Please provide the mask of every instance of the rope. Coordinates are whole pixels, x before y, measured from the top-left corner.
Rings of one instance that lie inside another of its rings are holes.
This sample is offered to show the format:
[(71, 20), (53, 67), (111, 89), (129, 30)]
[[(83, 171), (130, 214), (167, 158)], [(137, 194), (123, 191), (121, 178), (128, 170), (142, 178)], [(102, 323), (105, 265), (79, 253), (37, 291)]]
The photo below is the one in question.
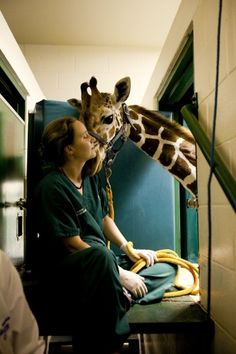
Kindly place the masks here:
[[(111, 176), (112, 172), (111, 168), (107, 167), (105, 168), (106, 186), (106, 192), (108, 203), (109, 211), (109, 215), (114, 221), (114, 210), (113, 199), (113, 195), (111, 185), (109, 180)], [(107, 240), (107, 246), (110, 250), (110, 242), (111, 241)]]
[[(180, 271), (178, 270), (175, 282), (175, 286), (181, 290), (166, 292), (163, 297), (173, 297), (187, 295), (192, 294), (190, 295), (195, 295), (199, 293), (199, 275), (198, 277), (199, 272), (198, 268), (190, 262), (178, 256), (178, 254), (172, 250), (166, 249), (156, 251), (157, 259), (158, 257), (158, 262), (164, 262), (174, 264), (181, 268), (187, 269), (192, 276), (193, 280), (192, 285), (188, 287), (181, 285), (179, 278)], [(137, 254), (133, 248), (133, 243), (129, 240), (127, 247), (128, 252), (137, 260), (135, 264), (131, 267), (131, 271), (136, 273), (146, 266), (146, 261)]]

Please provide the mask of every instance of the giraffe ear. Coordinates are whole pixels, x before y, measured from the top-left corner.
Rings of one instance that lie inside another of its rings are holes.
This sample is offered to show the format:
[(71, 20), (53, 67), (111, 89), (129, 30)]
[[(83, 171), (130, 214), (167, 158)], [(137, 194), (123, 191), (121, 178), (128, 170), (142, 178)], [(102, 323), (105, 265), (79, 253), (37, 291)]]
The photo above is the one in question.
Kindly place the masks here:
[(78, 99), (74, 98), (70, 99), (68, 99), (67, 102), (71, 105), (76, 108), (80, 111), (81, 111), (82, 106), (80, 101)]
[(130, 79), (129, 77), (125, 77), (117, 82), (115, 86), (114, 95), (117, 103), (121, 103), (126, 101), (130, 93), (131, 83)]

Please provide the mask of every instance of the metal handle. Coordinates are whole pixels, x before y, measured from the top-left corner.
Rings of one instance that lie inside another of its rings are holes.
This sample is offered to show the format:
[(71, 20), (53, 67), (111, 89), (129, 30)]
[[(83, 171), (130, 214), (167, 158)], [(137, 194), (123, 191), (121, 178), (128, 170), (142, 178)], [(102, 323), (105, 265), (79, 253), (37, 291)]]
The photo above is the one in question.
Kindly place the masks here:
[(20, 211), (21, 212), (17, 213), (17, 221), (16, 228), (17, 226), (16, 235), (17, 240), (21, 239), (19, 238), (23, 236), (23, 215), (22, 213), (24, 212)]
[(26, 207), (26, 200), (24, 198), (20, 198), (20, 199), (14, 202), (10, 202), (4, 201), (6, 202), (0, 202), (0, 208), (18, 207), (21, 209), (25, 209)]
[(26, 199), (22, 198), (21, 198), (16, 202), (16, 206), (20, 208), (21, 209), (25, 209), (26, 207)]
[(196, 208), (197, 210), (198, 206), (198, 202), (197, 198), (193, 197), (194, 198), (188, 199), (186, 203), (187, 203), (187, 208)]

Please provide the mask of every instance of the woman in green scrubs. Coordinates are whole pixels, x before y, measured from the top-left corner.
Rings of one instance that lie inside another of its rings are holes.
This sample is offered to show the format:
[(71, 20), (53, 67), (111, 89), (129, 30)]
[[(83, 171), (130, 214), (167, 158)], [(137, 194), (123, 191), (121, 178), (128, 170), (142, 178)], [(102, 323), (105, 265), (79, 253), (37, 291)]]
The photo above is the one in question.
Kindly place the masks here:
[[(127, 242), (125, 238), (109, 215), (106, 197), (98, 176), (91, 176), (92, 167), (96, 160), (98, 143), (88, 132), (82, 122), (72, 117), (66, 117), (50, 122), (44, 131), (42, 139), (42, 155), (44, 160), (52, 163), (56, 167), (42, 179), (37, 187), (35, 197), (35, 223), (38, 235), (38, 249), (40, 270), (41, 276), (47, 279), (48, 288), (56, 304), (60, 303), (60, 310), (67, 315), (74, 340), (74, 349), (76, 353), (85, 354), (98, 352), (104, 354), (118, 353), (130, 332), (127, 316), (127, 300), (122, 289), (126, 288), (131, 293), (133, 298), (141, 298), (147, 294), (148, 290), (143, 277), (119, 266), (113, 252), (106, 247), (106, 240), (109, 240), (125, 251)], [(150, 250), (137, 250), (138, 254), (145, 259), (147, 266), (152, 266), (157, 260), (155, 252)], [(171, 281), (175, 274), (172, 270)]]

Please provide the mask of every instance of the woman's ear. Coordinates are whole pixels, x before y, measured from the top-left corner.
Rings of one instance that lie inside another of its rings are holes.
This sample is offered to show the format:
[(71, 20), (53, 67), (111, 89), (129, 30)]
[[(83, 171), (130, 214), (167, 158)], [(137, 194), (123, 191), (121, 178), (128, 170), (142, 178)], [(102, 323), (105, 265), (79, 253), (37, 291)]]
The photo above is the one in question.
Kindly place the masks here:
[(66, 154), (66, 156), (72, 155), (71, 154), (73, 151), (73, 147), (71, 145), (67, 145), (64, 149), (64, 153)]

